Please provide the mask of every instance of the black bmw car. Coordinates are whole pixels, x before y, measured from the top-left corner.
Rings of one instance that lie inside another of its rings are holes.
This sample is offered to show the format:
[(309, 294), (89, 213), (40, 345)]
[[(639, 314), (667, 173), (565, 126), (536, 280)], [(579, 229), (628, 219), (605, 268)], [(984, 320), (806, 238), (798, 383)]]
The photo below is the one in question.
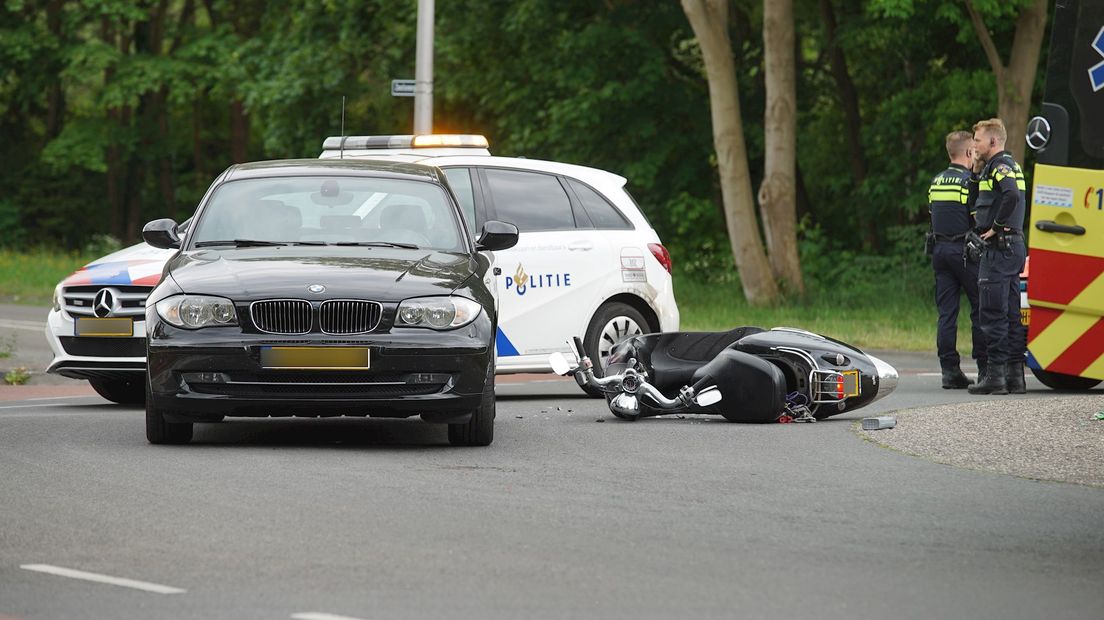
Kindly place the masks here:
[(450, 444), (487, 446), (494, 439), (494, 346), (497, 323), (497, 305), (488, 252), (514, 246), (519, 235), (515, 226), (489, 220), (475, 242), (467, 233), (463, 214), (440, 171), (431, 166), (363, 161), (311, 159), (262, 162), (233, 166), (216, 179), (197, 209), (193, 222), (181, 240), (171, 219), (149, 222), (142, 233), (147, 242), (157, 247), (180, 249), (165, 266), (164, 278), (149, 296), (146, 307), (147, 344), (146, 431), (150, 443), (188, 443), (195, 422), (216, 421), (226, 416), (339, 416), (421, 417), (424, 421), (447, 424)]

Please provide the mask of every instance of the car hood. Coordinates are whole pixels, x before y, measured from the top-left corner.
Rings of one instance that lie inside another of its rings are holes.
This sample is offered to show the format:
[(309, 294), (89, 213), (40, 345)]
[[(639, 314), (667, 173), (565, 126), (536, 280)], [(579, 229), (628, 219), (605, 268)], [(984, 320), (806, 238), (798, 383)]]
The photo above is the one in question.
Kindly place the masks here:
[[(348, 298), (396, 301), (415, 296), (450, 294), (474, 273), (475, 264), (469, 255), (433, 251), (384, 248), (342, 247), (305, 248), (298, 245), (262, 248), (210, 249), (181, 253), (169, 261), (168, 272), (184, 293), (217, 295), (241, 301), (275, 298), (323, 299)], [(323, 285), (325, 292), (309, 293), (308, 286)]]
[(143, 242), (115, 252), (95, 260), (82, 267), (61, 282), (62, 286), (85, 286), (90, 285), (109, 286), (125, 286), (132, 285), (153, 287), (160, 281), (164, 264), (177, 250), (171, 249), (157, 249)]

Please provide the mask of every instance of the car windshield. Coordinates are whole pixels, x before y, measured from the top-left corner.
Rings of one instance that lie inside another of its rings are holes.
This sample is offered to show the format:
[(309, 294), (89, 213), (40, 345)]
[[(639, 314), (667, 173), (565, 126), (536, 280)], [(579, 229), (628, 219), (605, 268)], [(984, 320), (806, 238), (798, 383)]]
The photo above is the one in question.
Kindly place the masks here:
[(218, 187), (196, 222), (191, 242), (194, 247), (226, 246), (245, 247), (264, 245), (360, 245), (368, 247), (392, 247), (460, 251), (464, 250), (458, 215), (441, 185), (423, 181), (373, 177), (303, 176), (247, 179), (228, 182)]

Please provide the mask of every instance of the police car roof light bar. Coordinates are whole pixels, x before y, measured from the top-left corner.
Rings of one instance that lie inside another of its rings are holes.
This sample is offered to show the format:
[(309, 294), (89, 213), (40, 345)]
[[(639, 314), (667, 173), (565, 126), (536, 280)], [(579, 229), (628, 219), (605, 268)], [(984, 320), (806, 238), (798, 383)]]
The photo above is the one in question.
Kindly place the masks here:
[(485, 136), (472, 134), (463, 135), (459, 134), (434, 134), (430, 135), (394, 135), (372, 136), (331, 136), (324, 139), (323, 150), (364, 149), (428, 148), (441, 147), (468, 148), (488, 148), (489, 144)]

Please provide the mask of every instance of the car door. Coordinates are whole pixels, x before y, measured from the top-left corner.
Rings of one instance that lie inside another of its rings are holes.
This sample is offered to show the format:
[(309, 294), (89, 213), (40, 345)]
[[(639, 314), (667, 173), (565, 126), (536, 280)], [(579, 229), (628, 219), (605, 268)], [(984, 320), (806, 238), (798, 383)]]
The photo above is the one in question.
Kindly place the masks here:
[(586, 214), (570, 196), (565, 179), (555, 174), (506, 168), (484, 167), (479, 169), (479, 178), (487, 205), (487, 217), (516, 225), (520, 230), (519, 243), (513, 248), (495, 253), (500, 301), (499, 330), (497, 344), (499, 357), (538, 355), (564, 349), (566, 340), (573, 336), (582, 336), (589, 318), (588, 314), (604, 292), (612, 264), (611, 244), (592, 225)]

